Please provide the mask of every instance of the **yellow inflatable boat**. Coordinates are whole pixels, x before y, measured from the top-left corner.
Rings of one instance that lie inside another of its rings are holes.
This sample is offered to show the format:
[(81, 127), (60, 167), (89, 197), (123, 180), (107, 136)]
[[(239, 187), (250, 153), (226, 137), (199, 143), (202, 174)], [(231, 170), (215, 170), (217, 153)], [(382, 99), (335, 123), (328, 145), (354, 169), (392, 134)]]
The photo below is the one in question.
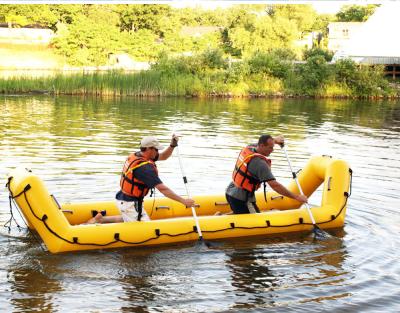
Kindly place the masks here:
[[(57, 253), (70, 251), (166, 244), (198, 240), (198, 235), (191, 209), (167, 198), (146, 199), (144, 207), (152, 221), (105, 224), (81, 225), (99, 211), (109, 216), (119, 214), (115, 201), (86, 203), (68, 203), (60, 205), (52, 194), (51, 196), (43, 183), (36, 175), (25, 169), (16, 169), (9, 176), (7, 185), (12, 199), (21, 212), (29, 228), (37, 232), (51, 253)], [(313, 226), (306, 208), (301, 208), (297, 201), (281, 196), (274, 192), (267, 192), (267, 202), (262, 192), (257, 194), (257, 201), (262, 213), (237, 215), (213, 215), (217, 212), (228, 213), (230, 209), (224, 195), (209, 195), (193, 197), (196, 202), (196, 211), (198, 215), (199, 225), (205, 240), (251, 236), (268, 235), (282, 233), (310, 231)], [(309, 197), (323, 182), (322, 199), (320, 205), (311, 208), (311, 212), (318, 226), (323, 229), (343, 227), (344, 223), (351, 182), (351, 170), (346, 162), (326, 156), (312, 158), (298, 176), (299, 181), (304, 193)], [(295, 193), (299, 192), (294, 179), (287, 188)]]

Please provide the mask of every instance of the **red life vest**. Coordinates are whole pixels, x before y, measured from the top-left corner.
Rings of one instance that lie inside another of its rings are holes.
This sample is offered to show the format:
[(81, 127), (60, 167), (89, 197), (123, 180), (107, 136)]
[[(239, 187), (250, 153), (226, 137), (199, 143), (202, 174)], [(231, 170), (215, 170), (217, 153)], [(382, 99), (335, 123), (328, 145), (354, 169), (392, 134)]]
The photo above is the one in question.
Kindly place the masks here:
[(252, 193), (256, 191), (260, 186), (262, 182), (250, 173), (248, 169), (249, 163), (256, 157), (260, 158), (266, 162), (269, 167), (271, 167), (271, 160), (267, 158), (263, 155), (259, 153), (255, 152), (256, 145), (250, 145), (242, 149), (236, 162), (235, 168), (232, 175), (233, 182), (236, 187), (244, 189)]
[(141, 199), (145, 197), (149, 191), (150, 188), (146, 186), (143, 182), (135, 177), (134, 173), (135, 169), (136, 169), (144, 165), (149, 164), (153, 167), (156, 173), (158, 174), (157, 168), (155, 164), (152, 160), (147, 160), (140, 156), (135, 155), (135, 153), (131, 153), (128, 157), (124, 164), (121, 177), (120, 184), (121, 189), (123, 193), (129, 196)]

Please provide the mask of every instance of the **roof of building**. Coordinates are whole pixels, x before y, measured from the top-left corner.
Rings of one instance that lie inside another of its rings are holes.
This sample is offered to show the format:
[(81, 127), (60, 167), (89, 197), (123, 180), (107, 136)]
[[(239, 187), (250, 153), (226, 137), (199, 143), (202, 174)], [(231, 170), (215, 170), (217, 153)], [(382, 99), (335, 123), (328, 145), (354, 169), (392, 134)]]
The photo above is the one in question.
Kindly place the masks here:
[(340, 27), (340, 28), (356, 26), (356, 27), (364, 23), (365, 22), (331, 22), (328, 24), (328, 28), (336, 27)]
[(350, 36), (348, 43), (344, 45), (342, 49), (336, 52), (333, 59), (334, 61), (343, 58), (350, 58), (359, 63), (376, 64), (400, 64), (400, 41), (396, 39), (398, 29), (400, 29), (400, 3), (386, 3), (378, 7), (373, 15), (357, 30)]

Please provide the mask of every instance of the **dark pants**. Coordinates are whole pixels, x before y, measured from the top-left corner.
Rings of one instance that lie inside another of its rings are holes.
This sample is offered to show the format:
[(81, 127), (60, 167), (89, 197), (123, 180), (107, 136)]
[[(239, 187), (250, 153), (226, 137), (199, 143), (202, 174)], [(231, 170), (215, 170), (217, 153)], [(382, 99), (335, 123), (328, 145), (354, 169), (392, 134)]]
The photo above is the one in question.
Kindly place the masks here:
[[(234, 214), (247, 214), (251, 213), (248, 207), (248, 205), (247, 201), (242, 201), (230, 196), (231, 195), (226, 194), (226, 198)], [(252, 202), (253, 206), (257, 213), (259, 213), (260, 212), (255, 202)]]

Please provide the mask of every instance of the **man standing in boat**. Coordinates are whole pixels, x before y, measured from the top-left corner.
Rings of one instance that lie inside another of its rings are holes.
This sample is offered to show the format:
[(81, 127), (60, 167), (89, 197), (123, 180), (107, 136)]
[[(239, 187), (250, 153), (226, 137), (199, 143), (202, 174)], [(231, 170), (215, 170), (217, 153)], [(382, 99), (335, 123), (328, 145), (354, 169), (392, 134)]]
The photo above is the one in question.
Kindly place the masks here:
[(249, 145), (242, 149), (236, 162), (232, 177), (232, 181), (226, 189), (226, 198), (234, 214), (260, 213), (256, 203), (255, 191), (261, 186), (261, 183), (267, 183), (273, 190), (282, 195), (296, 200), (302, 203), (308, 202), (307, 196), (294, 194), (276, 180), (271, 171), (271, 160), (267, 158), (272, 152), (275, 144), (284, 145), (284, 136), (273, 137), (269, 135), (263, 135), (259, 137), (258, 144)]
[(174, 149), (178, 144), (178, 137), (173, 134), (169, 147), (160, 152), (163, 148), (156, 138), (152, 136), (145, 137), (141, 140), (140, 147), (140, 151), (130, 154), (124, 164), (121, 176), (120, 185), (120, 190), (116, 195), (117, 205), (122, 215), (110, 216), (103, 216), (100, 212), (93, 218), (88, 221), (88, 223), (110, 223), (151, 220), (143, 208), (143, 199), (148, 193), (150, 189), (157, 188), (164, 196), (181, 203), (188, 207), (193, 206), (195, 202), (191, 199), (183, 198), (176, 194), (164, 184), (163, 184), (158, 175), (158, 171), (155, 162), (159, 160), (165, 160), (170, 157)]

